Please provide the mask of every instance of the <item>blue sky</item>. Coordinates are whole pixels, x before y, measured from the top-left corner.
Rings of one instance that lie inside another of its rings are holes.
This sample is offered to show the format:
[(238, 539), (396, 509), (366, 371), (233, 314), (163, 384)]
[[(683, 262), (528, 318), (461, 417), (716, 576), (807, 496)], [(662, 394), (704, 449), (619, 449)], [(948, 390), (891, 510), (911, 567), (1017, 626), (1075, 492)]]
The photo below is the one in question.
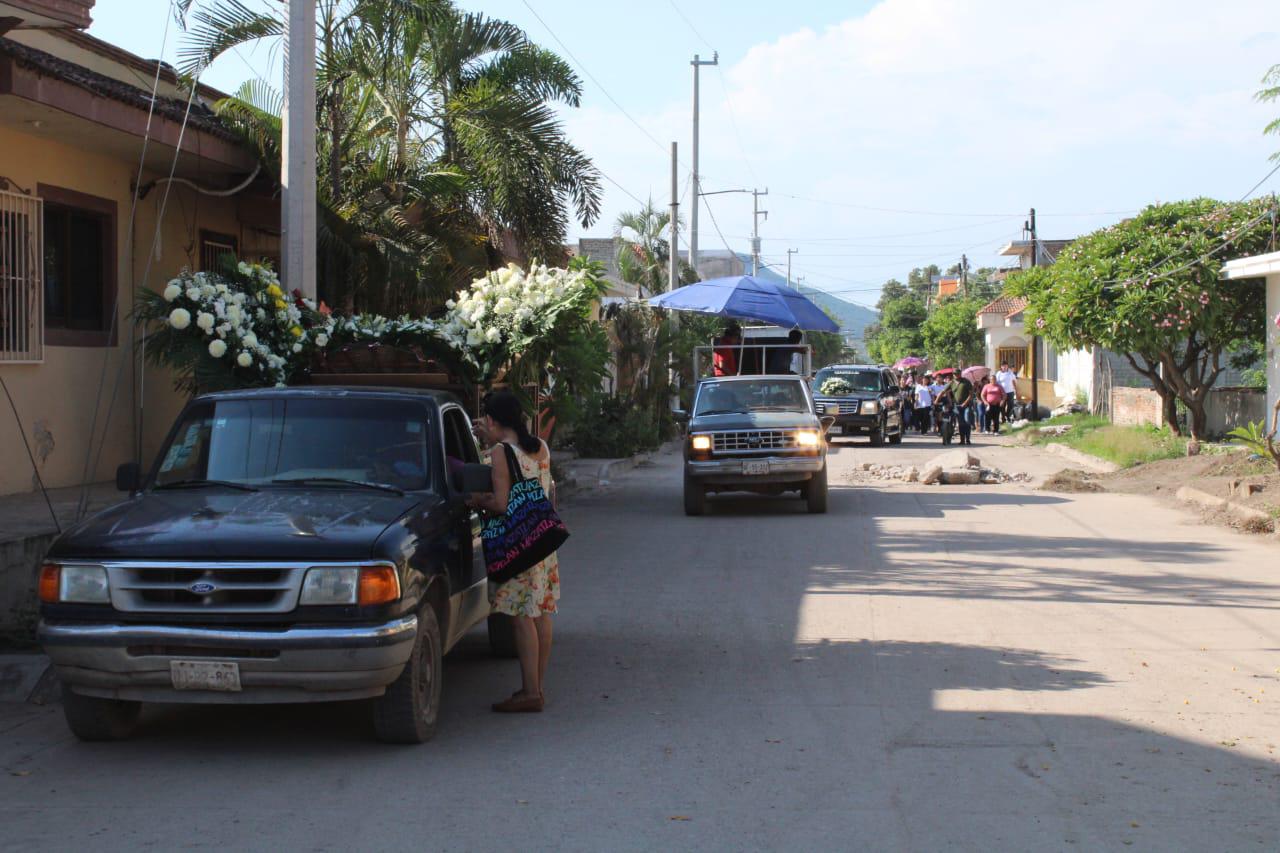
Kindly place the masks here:
[[(635, 197), (669, 203), (669, 141), (680, 142), (686, 220), (692, 55), (720, 51), (721, 66), (703, 69), (702, 189), (769, 188), (761, 230), (766, 261), (785, 270), (786, 248), (798, 249), (792, 267), (807, 283), (858, 302), (873, 303), (883, 280), (930, 262), (952, 264), (965, 252), (974, 266), (995, 264), (997, 247), (1018, 236), (1028, 208), (1036, 206), (1042, 238), (1071, 237), (1114, 221), (1146, 204), (1199, 195), (1238, 199), (1268, 172), (1280, 138), (1263, 138), (1261, 129), (1280, 109), (1251, 98), (1268, 66), (1280, 62), (1280, 26), (1268, 0), (1231, 0), (1232, 14), (1198, 0), (1073, 0), (859, 0), (855, 2), (772, 2), (569, 0), (463, 0), (462, 7), (513, 21), (580, 69), (586, 94), (581, 109), (562, 111), (567, 130), (609, 178), (602, 220), (571, 235), (607, 235), (618, 213), (636, 207)], [(155, 57), (162, 40), (169, 0), (98, 0), (92, 33), (146, 57)], [(750, 195), (712, 196), (701, 212), (700, 246), (748, 250)], [(228, 91), (252, 74), (274, 77), (271, 48), (220, 59), (204, 80)], [(173, 60), (178, 35), (171, 27), (166, 58)], [(1257, 192), (1277, 190), (1279, 174)]]

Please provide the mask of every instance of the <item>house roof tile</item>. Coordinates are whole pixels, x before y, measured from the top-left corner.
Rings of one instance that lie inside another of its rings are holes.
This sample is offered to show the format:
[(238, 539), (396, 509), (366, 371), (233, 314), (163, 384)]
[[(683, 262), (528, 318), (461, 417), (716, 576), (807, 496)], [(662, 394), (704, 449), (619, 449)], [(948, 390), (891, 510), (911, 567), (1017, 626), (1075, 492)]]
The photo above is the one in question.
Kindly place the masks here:
[(983, 306), (977, 313), (978, 315), (987, 314), (1000, 314), (1006, 317), (1024, 310), (1028, 303), (1024, 297), (1000, 296)]

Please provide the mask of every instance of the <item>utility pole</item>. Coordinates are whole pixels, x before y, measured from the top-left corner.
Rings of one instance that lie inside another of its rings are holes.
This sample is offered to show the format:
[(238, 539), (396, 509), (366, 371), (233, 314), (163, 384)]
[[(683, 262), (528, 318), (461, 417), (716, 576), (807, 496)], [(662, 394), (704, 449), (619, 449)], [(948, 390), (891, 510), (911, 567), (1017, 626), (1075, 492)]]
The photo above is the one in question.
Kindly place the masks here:
[(296, 289), (313, 300), (317, 296), (316, 275), (317, 254), (316, 231), (316, 52), (315, 48), (316, 4), (313, 0), (289, 0), (285, 72), (286, 77), (282, 148), (282, 272), (286, 292)]
[[(1033, 331), (1032, 336), (1032, 411), (1031, 420), (1039, 422), (1039, 406), (1038, 385), (1040, 370), (1040, 336)], [(1031, 267), (1038, 267), (1038, 244), (1036, 226), (1036, 214), (1035, 209), (1031, 208), (1027, 225), (1031, 243)]]
[(961, 269), (961, 287), (962, 297), (967, 299), (968, 295), (967, 285), (968, 269), (968, 265), (967, 254), (962, 254)]
[(759, 209), (758, 204), (760, 196), (768, 195), (768, 187), (763, 191), (752, 189), (753, 201), (753, 230), (751, 247), (752, 251), (752, 276), (758, 275), (761, 243), (758, 232), (759, 221), (762, 215), (767, 219), (768, 211)]
[(695, 54), (691, 63), (693, 70), (692, 150), (691, 154), (692, 164), (691, 186), (692, 203), (690, 221), (688, 264), (696, 273), (698, 266), (698, 218), (700, 185), (699, 170), (699, 123), (700, 117), (699, 90), (700, 67), (706, 65), (718, 65), (718, 52), (713, 52), (713, 59), (709, 61), (701, 60), (699, 55)]
[(791, 283), (792, 255), (800, 253), (798, 249), (789, 249), (787, 251), (787, 285), (790, 287)]
[(678, 286), (679, 276), (678, 225), (678, 208), (679, 204), (678, 189), (678, 167), (677, 142), (671, 141), (671, 188), (670, 221), (669, 272), (669, 281), (668, 292), (673, 291)]

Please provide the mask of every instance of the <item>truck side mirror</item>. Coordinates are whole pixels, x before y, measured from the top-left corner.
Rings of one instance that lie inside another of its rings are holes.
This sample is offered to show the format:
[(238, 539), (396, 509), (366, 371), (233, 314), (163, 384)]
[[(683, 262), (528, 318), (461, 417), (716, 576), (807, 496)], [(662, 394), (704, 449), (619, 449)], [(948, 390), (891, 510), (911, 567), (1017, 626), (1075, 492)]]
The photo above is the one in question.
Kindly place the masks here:
[(824, 433), (828, 432), (834, 425), (836, 420), (835, 416), (825, 416), (820, 418), (820, 422)]
[(671, 413), (674, 420), (678, 423), (686, 426), (690, 419), (688, 411), (683, 409), (673, 409)]
[(134, 493), (141, 489), (141, 469), (137, 462), (127, 462), (118, 466), (116, 474), (116, 488), (120, 491)]

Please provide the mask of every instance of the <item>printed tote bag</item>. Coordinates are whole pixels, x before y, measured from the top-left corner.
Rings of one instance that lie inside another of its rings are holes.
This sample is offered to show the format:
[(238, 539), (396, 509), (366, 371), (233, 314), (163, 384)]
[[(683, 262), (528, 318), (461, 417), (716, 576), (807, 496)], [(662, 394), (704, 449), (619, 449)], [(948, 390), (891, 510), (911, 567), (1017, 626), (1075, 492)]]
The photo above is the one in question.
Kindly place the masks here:
[(562, 546), (569, 536), (569, 532), (555, 511), (538, 478), (524, 478), (513, 449), (504, 441), (503, 445), (512, 481), (506, 512), (502, 515), (491, 517), (483, 524), (482, 539), (488, 579), (501, 584), (519, 575), (546, 559)]

